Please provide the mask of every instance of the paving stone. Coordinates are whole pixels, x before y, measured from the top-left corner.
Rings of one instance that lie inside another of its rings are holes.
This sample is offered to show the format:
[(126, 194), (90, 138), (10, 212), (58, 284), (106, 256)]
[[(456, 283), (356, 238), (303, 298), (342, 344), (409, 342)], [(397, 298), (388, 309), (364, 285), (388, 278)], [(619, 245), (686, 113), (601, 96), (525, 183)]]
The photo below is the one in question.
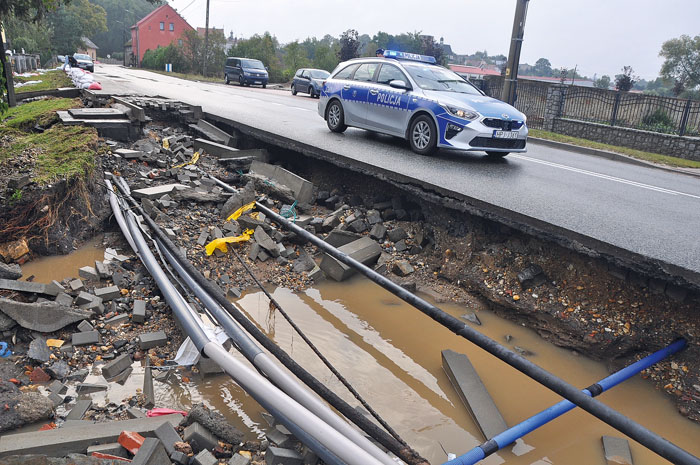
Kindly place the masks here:
[(135, 300), (134, 302), (132, 316), (132, 322), (141, 323), (145, 322), (146, 314), (146, 302), (143, 300)]
[(131, 366), (132, 360), (130, 354), (123, 354), (103, 366), (101, 371), (104, 378), (108, 380), (115, 377), (125, 370)]
[(123, 148), (114, 151), (114, 154), (115, 153), (121, 156), (126, 159), (138, 159), (144, 155), (145, 155), (145, 152), (138, 150), (134, 150)]
[(254, 236), (257, 244), (258, 244), (269, 254), (273, 257), (279, 257), (280, 253), (279, 249), (274, 241), (263, 229), (262, 227), (258, 227), (255, 229)]
[(122, 313), (114, 316), (106, 320), (104, 323), (106, 327), (115, 327), (120, 325), (129, 321), (129, 317), (127, 313)]
[(80, 277), (89, 281), (94, 279), (94, 281), (99, 280), (99, 276), (95, 268), (90, 266), (84, 266), (84, 267), (79, 268), (78, 273)]
[(371, 238), (380, 242), (383, 242), (386, 236), (387, 230), (387, 228), (382, 224), (375, 224), (371, 229), (369, 234)]
[(189, 442), (192, 447), (194, 452), (196, 453), (202, 450), (210, 450), (218, 445), (218, 441), (215, 436), (200, 424), (196, 422), (194, 422), (186, 427), (183, 434), (184, 441)]
[(99, 261), (95, 261), (95, 269), (97, 272), (98, 276), (102, 279), (106, 279), (110, 278), (110, 274), (108, 271), (107, 267), (103, 262)]
[[(362, 237), (362, 238), (340, 247), (339, 250), (354, 259), (368, 266), (377, 261), (382, 251), (380, 245), (369, 237)], [(319, 267), (329, 277), (337, 281), (342, 281), (355, 273), (355, 270), (325, 253)]]
[(174, 444), (177, 442), (181, 442), (182, 440), (172, 425), (168, 423), (164, 423), (155, 430), (155, 435), (161, 442), (165, 448), (168, 454), (171, 455), (175, 452)]
[(76, 392), (79, 394), (86, 394), (96, 392), (104, 391), (108, 389), (107, 385), (88, 383), (81, 383), (76, 386)]
[(128, 451), (124, 448), (117, 442), (113, 442), (105, 444), (94, 445), (88, 446), (86, 455), (91, 456), (92, 452), (96, 452), (100, 453), (107, 454), (118, 457), (128, 458), (129, 456)]
[(269, 441), (279, 447), (285, 448), (292, 447), (295, 441), (293, 436), (288, 431), (282, 430), (277, 427), (283, 425), (278, 425), (265, 434)]
[(67, 390), (67, 386), (64, 384), (58, 379), (56, 379), (48, 387), (49, 391), (59, 394), (64, 394)]
[[(55, 362), (50, 366), (46, 368), (47, 373), (57, 380), (62, 380), (68, 376), (70, 369), (66, 361), (60, 360)], [(71, 345), (70, 343), (63, 345)]]
[(399, 260), (394, 263), (392, 268), (392, 272), (399, 276), (406, 276), (414, 272), (415, 270), (408, 260)]
[(205, 376), (209, 374), (215, 374), (224, 373), (224, 370), (217, 364), (209, 358), (201, 356), (197, 364), (198, 369), (201, 374)]
[(271, 446), (269, 446), (266, 451), (265, 456), (265, 461), (267, 464), (282, 465), (301, 465), (303, 462), (303, 457), (299, 453), (294, 450), (287, 449)]
[(100, 335), (98, 331), (89, 331), (85, 332), (74, 333), (72, 336), (72, 345), (75, 346), (85, 345), (92, 344), (98, 344), (100, 340)]
[(64, 399), (59, 394), (55, 392), (51, 392), (48, 396), (48, 398), (52, 403), (54, 407), (54, 408), (63, 403)]
[(152, 372), (152, 368), (149, 366), (147, 366), (144, 371), (143, 390), (144, 404), (143, 402), (143, 406), (149, 409), (155, 407), (155, 398), (153, 381)]
[(71, 290), (77, 292), (77, 291), (81, 291), (85, 289), (83, 282), (79, 279), (75, 279), (69, 282), (69, 286)]
[(391, 230), (387, 232), (387, 237), (390, 241), (395, 243), (396, 242), (400, 241), (402, 239), (406, 239), (408, 236), (406, 232), (403, 228), (399, 227)]
[(142, 350), (146, 350), (155, 347), (164, 346), (167, 342), (167, 336), (164, 331), (161, 330), (156, 332), (147, 333), (139, 335), (139, 346)]
[(43, 363), (44, 362), (48, 362), (50, 358), (51, 352), (46, 344), (46, 340), (42, 337), (37, 337), (30, 342), (29, 347), (27, 353), (27, 357), (35, 361)]
[(75, 305), (80, 306), (89, 303), (93, 302), (95, 300), (96, 296), (87, 292), (81, 290), (75, 299)]
[(277, 165), (273, 165), (256, 160), (251, 163), (250, 171), (259, 174), (275, 181), (291, 189), (296, 199), (301, 203), (308, 203), (312, 201), (313, 184), (297, 175)]
[(607, 436), (602, 436), (602, 440), (606, 462), (609, 465), (632, 465), (633, 463), (628, 441), (623, 438)]
[(166, 194), (171, 194), (178, 189), (187, 189), (186, 185), (175, 183), (165, 185), (134, 190), (132, 193), (133, 197), (140, 199), (146, 198), (147, 199), (154, 200), (159, 198)]
[(136, 454), (135, 455), (132, 460), (132, 465), (171, 465), (170, 459), (161, 441), (156, 438), (146, 438)]
[(144, 412), (139, 409), (135, 407), (132, 407), (127, 409), (127, 414), (130, 418), (134, 419), (135, 418), (146, 418), (147, 416)]
[(92, 401), (89, 399), (85, 399), (81, 400), (78, 400), (74, 406), (72, 407), (70, 411), (66, 417), (66, 420), (81, 420), (87, 411), (92, 405)]
[(250, 458), (249, 458), (238, 453), (235, 453), (228, 462), (228, 465), (249, 465), (251, 461)]
[(65, 306), (69, 306), (73, 305), (73, 297), (72, 297), (64, 292), (60, 292), (56, 297), (54, 301), (60, 305)]
[(86, 320), (82, 320), (78, 325), (78, 329), (82, 332), (93, 331), (95, 328)]
[(112, 300), (121, 296), (120, 289), (116, 286), (107, 286), (109, 287), (95, 288), (94, 293), (95, 296), (101, 298), (103, 302), (107, 302)]
[(175, 451), (170, 455), (170, 459), (175, 463), (178, 465), (188, 465), (189, 463), (189, 457), (185, 454), (184, 453), (179, 451)]
[(53, 332), (70, 324), (92, 317), (92, 313), (77, 309), (60, 305), (55, 302), (43, 302), (29, 303), (19, 302), (6, 298), (0, 297), (0, 310), (22, 327), (43, 333)]
[(207, 450), (202, 450), (193, 457), (192, 465), (218, 465), (218, 460)]
[(50, 286), (52, 286), (56, 289), (57, 289), (59, 293), (61, 292), (65, 292), (66, 290), (64, 286), (59, 282), (55, 280), (51, 280), (53, 281), (50, 284)]
[(104, 313), (104, 306), (101, 299), (96, 297), (91, 301), (78, 307), (83, 310), (89, 311), (94, 314), (100, 314)]

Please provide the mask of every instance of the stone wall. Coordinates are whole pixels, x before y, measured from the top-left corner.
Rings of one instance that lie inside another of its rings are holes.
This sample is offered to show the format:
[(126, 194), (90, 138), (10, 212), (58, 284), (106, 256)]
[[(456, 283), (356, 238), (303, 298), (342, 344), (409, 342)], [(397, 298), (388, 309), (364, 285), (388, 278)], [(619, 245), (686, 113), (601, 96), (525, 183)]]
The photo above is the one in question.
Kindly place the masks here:
[(648, 152), (658, 153), (690, 160), (700, 161), (700, 137), (684, 137), (629, 128), (613, 127), (608, 125), (555, 117), (551, 121), (551, 131), (558, 133), (613, 145), (623, 146)]

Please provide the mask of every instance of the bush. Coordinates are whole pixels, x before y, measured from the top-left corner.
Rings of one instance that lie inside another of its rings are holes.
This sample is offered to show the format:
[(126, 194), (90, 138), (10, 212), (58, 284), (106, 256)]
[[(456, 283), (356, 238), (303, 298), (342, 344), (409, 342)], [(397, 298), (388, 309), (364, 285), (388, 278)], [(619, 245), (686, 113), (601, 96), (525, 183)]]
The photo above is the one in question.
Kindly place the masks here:
[(666, 112), (659, 108), (652, 113), (648, 114), (643, 118), (642, 123), (637, 127), (640, 129), (664, 133), (672, 134), (677, 132), (674, 122), (670, 116)]
[(185, 72), (189, 70), (186, 64), (185, 58), (180, 47), (171, 44), (166, 47), (159, 47), (155, 50), (147, 50), (144, 54), (141, 64), (142, 67), (161, 71), (165, 70), (165, 64), (172, 64), (172, 71), (177, 72)]

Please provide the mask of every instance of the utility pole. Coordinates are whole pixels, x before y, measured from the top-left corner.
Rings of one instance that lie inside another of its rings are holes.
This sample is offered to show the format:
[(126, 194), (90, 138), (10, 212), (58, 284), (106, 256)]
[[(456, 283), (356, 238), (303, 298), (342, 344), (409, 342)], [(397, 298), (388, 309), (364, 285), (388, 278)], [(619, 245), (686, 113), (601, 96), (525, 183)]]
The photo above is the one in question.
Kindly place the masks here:
[(203, 73), (202, 71), (203, 76), (206, 76), (206, 72), (208, 56), (208, 39), (209, 27), (208, 29), (209, 21), (209, 10), (210, 0), (207, 0), (206, 5), (205, 29), (204, 53), (203, 64)]
[[(5, 47), (5, 36), (1, 17), (0, 20), (0, 64), (3, 70), (5, 79), (5, 85), (7, 96), (7, 102), (9, 107), (13, 107), (16, 106), (16, 100), (15, 96), (11, 60), (6, 60)], [(0, 87), (0, 99), (2, 96), (2, 92)]]
[(502, 100), (512, 105), (515, 103), (516, 98), (518, 70), (520, 54), (524, 33), (524, 28), (529, 0), (517, 0), (510, 47), (508, 59), (505, 72), (505, 77), (502, 98)]

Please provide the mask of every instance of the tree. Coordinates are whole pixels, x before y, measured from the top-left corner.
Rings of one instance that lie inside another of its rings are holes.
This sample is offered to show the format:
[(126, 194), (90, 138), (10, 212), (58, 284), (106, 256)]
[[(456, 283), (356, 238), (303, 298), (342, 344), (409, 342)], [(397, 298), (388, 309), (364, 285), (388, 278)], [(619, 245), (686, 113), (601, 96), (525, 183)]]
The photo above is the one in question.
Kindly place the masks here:
[(610, 87), (611, 80), (610, 76), (606, 75), (604, 75), (600, 77), (602, 78), (597, 79), (594, 83), (594, 87), (604, 89), (609, 89)]
[(552, 76), (552, 69), (551, 64), (549, 60), (545, 58), (541, 58), (536, 61), (533, 70), (536, 76)]
[(631, 90), (634, 85), (639, 79), (637, 76), (633, 76), (634, 69), (630, 66), (624, 66), (622, 69), (622, 74), (616, 75), (615, 80), (615, 86), (617, 90), (625, 92)]
[(663, 43), (662, 48), (659, 55), (665, 58), (660, 75), (667, 79), (672, 79), (682, 84), (683, 88), (689, 89), (693, 89), (700, 86), (700, 34), (692, 38), (687, 35), (682, 35), (678, 38), (669, 40)]
[(283, 48), (284, 56), (284, 62), (286, 66), (285, 71), (286, 76), (284, 77), (291, 79), (297, 69), (306, 67), (309, 65), (309, 61), (303, 48), (297, 40), (288, 44)]
[(106, 12), (101, 6), (92, 4), (87, 0), (71, 0), (70, 3), (61, 6), (46, 17), (52, 29), (52, 41), (54, 50), (62, 54), (72, 54), (79, 48), (83, 47), (82, 36), (90, 37), (97, 33), (106, 31)]
[(247, 39), (242, 39), (233, 47), (228, 51), (228, 56), (233, 56), (250, 58), (254, 58), (260, 60), (268, 67), (269, 76), (271, 82), (283, 82), (282, 69), (282, 65), (278, 55), (279, 49), (279, 43), (276, 38), (266, 31), (262, 36), (257, 34)]
[(338, 52), (338, 57), (341, 61), (345, 61), (359, 56), (359, 51), (360, 43), (358, 39), (358, 31), (353, 29), (349, 29), (342, 34), (340, 38), (340, 49)]
[(106, 12), (106, 18), (107, 30), (89, 37), (99, 48), (100, 56), (105, 57), (108, 55), (112, 56), (123, 53), (125, 42), (131, 39), (130, 27), (157, 7), (159, 2), (144, 0), (89, 0), (94, 4), (102, 6)]

